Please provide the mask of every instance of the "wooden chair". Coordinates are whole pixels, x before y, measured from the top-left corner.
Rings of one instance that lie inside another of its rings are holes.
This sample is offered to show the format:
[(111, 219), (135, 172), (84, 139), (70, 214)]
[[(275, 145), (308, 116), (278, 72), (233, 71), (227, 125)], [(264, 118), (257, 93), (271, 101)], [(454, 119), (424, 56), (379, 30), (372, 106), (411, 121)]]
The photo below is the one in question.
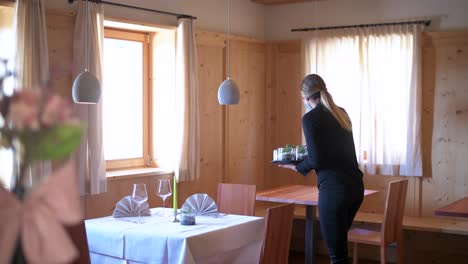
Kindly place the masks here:
[(71, 264), (90, 264), (90, 257), (87, 239), (84, 221), (81, 221), (79, 224), (65, 227), (70, 237), (75, 245), (75, 246), (79, 252), (79, 257)]
[(360, 243), (380, 246), (380, 256), (381, 264), (386, 264), (386, 246), (391, 243), (397, 242), (397, 264), (403, 264), (403, 237), (402, 226), (407, 190), (408, 180), (402, 180), (389, 183), (385, 207), (384, 218), (380, 231), (373, 231), (364, 229), (356, 228), (351, 229), (348, 233), (348, 240), (354, 244), (353, 255), (353, 264), (358, 264), (358, 244)]
[(267, 209), (267, 214), (265, 218), (266, 224), (266, 231), (260, 261), (261, 264), (283, 264), (288, 263), (289, 251), (294, 213), (294, 204), (288, 204)]
[(218, 210), (223, 213), (243, 215), (254, 216), (255, 212), (256, 189), (256, 185), (234, 184), (219, 183), (218, 186), (217, 202)]

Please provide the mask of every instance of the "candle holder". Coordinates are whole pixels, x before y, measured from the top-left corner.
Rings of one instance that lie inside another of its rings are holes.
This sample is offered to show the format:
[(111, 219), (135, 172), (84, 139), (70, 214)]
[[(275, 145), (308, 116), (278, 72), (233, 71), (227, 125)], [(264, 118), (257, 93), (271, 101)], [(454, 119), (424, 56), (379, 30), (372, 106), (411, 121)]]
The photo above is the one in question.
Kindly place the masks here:
[(177, 219), (177, 209), (175, 209), (174, 212), (174, 218), (172, 222), (175, 223), (181, 222)]
[(183, 225), (195, 225), (195, 213), (193, 208), (189, 205), (183, 205), (180, 211), (180, 224)]

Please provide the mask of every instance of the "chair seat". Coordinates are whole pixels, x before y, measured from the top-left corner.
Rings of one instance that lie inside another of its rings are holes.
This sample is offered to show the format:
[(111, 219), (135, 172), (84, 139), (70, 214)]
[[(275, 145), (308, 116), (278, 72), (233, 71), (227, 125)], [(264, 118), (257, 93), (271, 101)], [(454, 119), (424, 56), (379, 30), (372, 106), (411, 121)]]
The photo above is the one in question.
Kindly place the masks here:
[(348, 233), (348, 240), (351, 242), (376, 245), (381, 245), (382, 241), (382, 237), (381, 232), (377, 231), (373, 231), (364, 229), (356, 228), (352, 228)]

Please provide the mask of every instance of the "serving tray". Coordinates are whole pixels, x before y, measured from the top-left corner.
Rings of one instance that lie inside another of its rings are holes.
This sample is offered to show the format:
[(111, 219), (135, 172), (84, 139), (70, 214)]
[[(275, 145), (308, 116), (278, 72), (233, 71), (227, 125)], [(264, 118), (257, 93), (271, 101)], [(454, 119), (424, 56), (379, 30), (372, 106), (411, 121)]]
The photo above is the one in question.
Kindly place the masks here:
[(270, 162), (274, 163), (272, 164), (281, 165), (296, 165), (303, 161), (304, 160), (274, 160)]

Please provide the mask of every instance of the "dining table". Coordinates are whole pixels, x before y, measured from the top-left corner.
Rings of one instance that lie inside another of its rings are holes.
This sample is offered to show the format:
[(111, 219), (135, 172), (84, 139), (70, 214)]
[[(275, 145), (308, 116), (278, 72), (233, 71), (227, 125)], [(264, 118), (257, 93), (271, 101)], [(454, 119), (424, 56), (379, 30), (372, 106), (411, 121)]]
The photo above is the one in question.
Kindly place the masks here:
[(151, 208), (151, 216), (141, 216), (142, 223), (138, 223), (138, 217), (129, 217), (115, 218), (110, 216), (86, 220), (85, 225), (90, 254), (91, 263), (122, 264), (146, 263), (159, 264), (171, 264), (220, 263), (257, 264), (259, 260), (264, 237), (265, 226), (263, 217), (246, 216), (229, 214), (199, 215), (195, 216), (195, 225), (185, 225), (173, 222), (173, 218), (161, 215), (161, 208)]
[(464, 198), (457, 200), (452, 203), (440, 208), (435, 210), (434, 213), (435, 215), (442, 216), (463, 217), (468, 218), (468, 197), (464, 197)]
[[(317, 239), (316, 214), (318, 203), (319, 190), (317, 186), (295, 185), (288, 185), (260, 191), (256, 193), (256, 200), (261, 201), (283, 203), (291, 203), (301, 205), (305, 205), (306, 209), (305, 226), (305, 264), (316, 264)], [(364, 192), (364, 196), (368, 196), (376, 193), (379, 191), (373, 190), (366, 190)]]

